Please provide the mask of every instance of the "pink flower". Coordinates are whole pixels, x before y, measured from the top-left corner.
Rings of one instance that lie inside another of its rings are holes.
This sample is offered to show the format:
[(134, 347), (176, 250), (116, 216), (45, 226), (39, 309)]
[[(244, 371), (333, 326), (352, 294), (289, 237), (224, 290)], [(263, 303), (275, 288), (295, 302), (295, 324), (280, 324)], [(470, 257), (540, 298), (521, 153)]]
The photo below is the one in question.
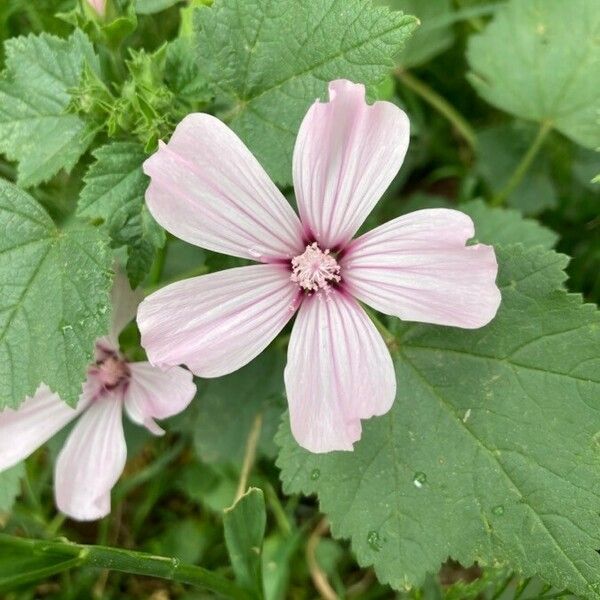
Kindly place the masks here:
[(289, 346), (285, 380), (293, 434), (302, 447), (315, 452), (350, 450), (361, 435), (361, 420), (388, 412), (395, 398), (396, 384), (393, 364), (385, 343), (357, 300), (401, 319), (470, 328), (482, 327), (495, 316), (501, 297), (495, 282), (497, 265), (493, 248), (483, 245), (464, 245), (475, 233), (471, 219), (459, 211), (442, 209), (418, 211), (391, 221), (354, 240), (354, 236), (402, 165), (409, 141), (409, 120), (403, 111), (389, 102), (366, 103), (364, 86), (340, 79), (329, 84), (330, 101), (313, 103), (300, 128), (293, 156), (293, 177), (300, 219), (242, 142), (222, 122), (207, 114), (189, 114), (178, 126), (168, 145), (163, 144), (143, 165), (151, 180), (146, 196), (149, 209), (160, 224), (181, 239), (207, 249), (264, 263), (227, 270), (171, 284), (141, 302), (137, 321), (151, 362), (158, 365), (185, 364), (200, 377), (218, 377), (240, 368), (264, 350), (297, 311)]
[(26, 458), (72, 420), (81, 415), (58, 458), (55, 470), (55, 497), (58, 508), (71, 518), (84, 521), (102, 518), (111, 511), (110, 492), (124, 470), (127, 453), (122, 422), (122, 413), (124, 408), (132, 421), (144, 426), (157, 436), (164, 433), (153, 420), (169, 417), (184, 410), (197, 392), (190, 372), (177, 366), (164, 373), (147, 362), (128, 363), (118, 351), (118, 334), (135, 314), (139, 298), (132, 292), (124, 276), (117, 273), (113, 294), (113, 322), (110, 335), (96, 342), (96, 362), (91, 366), (76, 408), (71, 408), (44, 384), (16, 410), (6, 409), (0, 413), (0, 472), (12, 467)]
[(87, 0), (88, 3), (91, 7), (99, 16), (103, 17), (105, 16), (106, 6), (106, 0)]

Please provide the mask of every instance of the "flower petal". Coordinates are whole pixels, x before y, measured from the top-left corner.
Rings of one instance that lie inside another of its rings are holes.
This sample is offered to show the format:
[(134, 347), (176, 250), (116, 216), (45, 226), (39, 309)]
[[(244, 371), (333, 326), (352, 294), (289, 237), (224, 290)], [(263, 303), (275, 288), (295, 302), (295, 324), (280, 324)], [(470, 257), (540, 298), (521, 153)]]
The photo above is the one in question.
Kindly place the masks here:
[(159, 366), (187, 365), (193, 373), (202, 377), (217, 377), (234, 371), (246, 364), (264, 350), (294, 314), (300, 289), (290, 281), (290, 271), (281, 265), (269, 264), (240, 267), (174, 283), (151, 295), (142, 302), (138, 311), (138, 325), (142, 335), (142, 343), (152, 363)]
[(111, 329), (109, 338), (112, 344), (118, 349), (118, 337), (122, 331), (135, 316), (139, 304), (143, 298), (143, 294), (141, 290), (132, 290), (126, 275), (120, 268), (116, 268), (111, 295), (112, 305)]
[(73, 519), (84, 521), (100, 519), (110, 513), (111, 504), (110, 493), (124, 470), (127, 454), (122, 422), (122, 398), (116, 395), (112, 395), (93, 402), (83, 415), (71, 433), (57, 460), (55, 475), (55, 497), (59, 510)]
[(105, 16), (106, 6), (106, 0), (88, 0), (88, 4), (101, 16)]
[(198, 113), (186, 116), (177, 127), (168, 145), (161, 144), (158, 151), (144, 163), (144, 172), (152, 178), (146, 194), (147, 204), (155, 219), (166, 229), (183, 240), (210, 250), (264, 262), (293, 257), (303, 250), (302, 226), (292, 208), (241, 140), (223, 123), (211, 115)]
[(301, 446), (313, 452), (327, 452), (335, 450), (352, 450), (354, 444), (361, 436), (361, 420), (386, 413), (392, 406), (396, 391), (394, 367), (387, 347), (370, 319), (354, 299), (333, 289), (328, 297), (313, 296), (306, 299), (301, 306), (291, 337), (288, 352), (288, 363), (285, 370), (285, 380), (290, 412), (291, 428), (295, 438)]
[(466, 241), (475, 235), (471, 218), (459, 211), (444, 209), (428, 209), (414, 212), (391, 221), (367, 233), (352, 243), (341, 261), (344, 282), (348, 291), (377, 310), (407, 320), (469, 328), (483, 327), (495, 316), (501, 300), (500, 292), (495, 283), (497, 264), (493, 247), (480, 244), (465, 246)]
[(177, 414), (185, 410), (196, 394), (196, 387), (191, 373), (180, 367), (174, 367), (166, 371), (162, 371), (148, 362), (128, 363), (131, 374), (129, 385), (124, 397), (126, 410), (132, 421), (147, 428), (150, 432), (160, 436), (165, 432), (155, 423), (153, 419), (164, 419)]
[(81, 400), (77, 409), (70, 407), (46, 386), (42, 384), (32, 398), (28, 398), (15, 410), (8, 408), (0, 412), (0, 472), (5, 470), (17, 464), (29, 456), (77, 416), (83, 408)]
[(377, 102), (372, 105), (365, 103), (365, 86), (345, 80), (337, 80), (329, 84), (329, 103), (315, 102), (303, 120), (294, 149), (293, 166), (294, 185), (302, 222), (322, 248), (339, 249), (352, 238), (396, 175), (404, 159), (409, 144), (409, 122), (405, 112), (389, 102)]

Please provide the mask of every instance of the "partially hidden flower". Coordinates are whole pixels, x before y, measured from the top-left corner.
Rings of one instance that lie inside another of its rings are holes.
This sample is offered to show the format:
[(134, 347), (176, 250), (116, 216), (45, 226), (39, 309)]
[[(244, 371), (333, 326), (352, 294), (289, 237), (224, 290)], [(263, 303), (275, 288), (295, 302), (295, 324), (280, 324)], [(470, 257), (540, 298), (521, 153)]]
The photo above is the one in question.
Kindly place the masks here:
[(106, 0), (87, 0), (88, 5), (100, 16), (103, 17), (105, 16), (106, 8)]
[(199, 377), (220, 377), (241, 367), (263, 351), (297, 311), (289, 345), (285, 379), (292, 431), (301, 446), (314, 452), (351, 449), (361, 435), (361, 420), (388, 412), (396, 395), (396, 382), (392, 359), (382, 337), (357, 300), (402, 319), (467, 328), (479, 328), (494, 318), (501, 299), (496, 283), (497, 264), (493, 248), (482, 244), (464, 245), (475, 234), (472, 220), (460, 211), (443, 209), (421, 210), (395, 219), (353, 240), (355, 234), (391, 182), (403, 162), (409, 142), (409, 120), (403, 111), (389, 102), (366, 103), (364, 86), (340, 79), (329, 84), (329, 102), (314, 102), (301, 124), (293, 155), (293, 178), (300, 219), (240, 139), (213, 115), (191, 113), (179, 124), (170, 141), (146, 161), (143, 169), (152, 179), (145, 198), (151, 213), (162, 226), (179, 238), (203, 248), (263, 263), (235, 268), (171, 284), (143, 300), (138, 311), (138, 323), (150, 361), (158, 366), (185, 364)]
[(95, 361), (90, 367), (76, 408), (71, 408), (46, 386), (42, 384), (33, 397), (26, 399), (17, 410), (7, 409), (0, 412), (0, 472), (12, 467), (26, 458), (74, 419), (79, 418), (60, 453), (55, 468), (55, 500), (60, 511), (74, 519), (83, 521), (100, 519), (110, 513), (112, 489), (124, 470), (127, 452), (121, 415), (124, 409), (132, 421), (145, 427), (155, 435), (165, 433), (153, 420), (167, 418), (184, 410), (194, 397), (196, 389), (191, 372), (177, 366), (165, 372), (154, 367), (148, 362), (128, 363), (119, 351), (118, 335), (127, 323), (134, 317), (139, 298), (130, 288), (125, 276), (117, 272), (113, 292), (113, 316), (110, 334), (96, 342)]

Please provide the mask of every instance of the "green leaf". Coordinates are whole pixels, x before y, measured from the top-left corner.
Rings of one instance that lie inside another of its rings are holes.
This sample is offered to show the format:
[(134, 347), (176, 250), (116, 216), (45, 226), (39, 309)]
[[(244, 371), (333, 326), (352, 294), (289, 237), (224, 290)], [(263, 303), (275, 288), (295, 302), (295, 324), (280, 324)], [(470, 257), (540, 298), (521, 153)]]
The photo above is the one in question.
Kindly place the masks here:
[(195, 109), (212, 99), (207, 78), (200, 68), (196, 59), (192, 42), (184, 38), (178, 38), (168, 44), (166, 50), (164, 72), (164, 79), (167, 86), (174, 94), (176, 102), (188, 108), (187, 112), (190, 112), (189, 108)]
[(143, 280), (151, 265), (157, 249), (165, 244), (165, 231), (155, 222), (145, 206), (144, 195), (149, 182), (142, 170), (142, 164), (146, 158), (146, 154), (138, 144), (131, 142), (114, 142), (98, 148), (93, 154), (96, 160), (86, 174), (84, 180), (85, 184), (80, 196), (78, 211), (78, 215), (93, 220), (103, 220), (115, 246), (128, 245), (128, 258), (126, 268), (131, 284), (134, 288)]
[(224, 511), (223, 518), (225, 540), (236, 579), (241, 586), (254, 592), (256, 598), (263, 598), (262, 583), (262, 563), (261, 554), (266, 525), (266, 512), (263, 491), (257, 488), (250, 488), (232, 507)]
[(598, 598), (600, 591), (600, 534), (598, 470), (600, 466), (600, 312), (562, 289), (566, 257), (540, 247), (528, 248), (518, 245), (498, 250), (502, 304), (497, 316), (488, 327), (471, 331), (395, 321), (399, 351), (395, 358), (399, 393), (389, 414), (364, 422), (362, 439), (353, 451), (316, 455), (301, 450), (292, 438), (287, 422), (278, 435), (281, 475), (286, 492), (316, 493), (336, 536), (350, 537), (360, 565), (374, 565), (379, 580), (398, 588), (422, 583), (427, 572), (435, 572), (449, 556), (465, 565), (506, 563), (527, 575), (538, 574), (559, 589), (567, 588), (580, 597)]
[(600, 145), (600, 121), (598, 117), (598, 90), (600, 86), (600, 45), (598, 39), (600, 16), (597, 0), (510, 0), (504, 9), (498, 10), (494, 19), (484, 32), (471, 37), (467, 55), (471, 70), (468, 78), (481, 96), (495, 106), (516, 116), (539, 122), (549, 122), (566, 136), (585, 147), (593, 148)]
[(318, 98), (326, 98), (328, 81), (340, 78), (345, 78), (372, 86), (380, 82), (393, 65), (393, 58), (417, 24), (416, 18), (373, 6), (371, 0), (311, 0), (300, 2), (296, 0), (217, 0), (211, 8), (197, 10), (197, 44), (201, 60), (222, 101), (231, 106), (227, 116), (231, 127), (238, 133), (269, 173), (279, 184), (291, 183), (291, 158), (298, 127), (309, 106)]
[(285, 362), (285, 354), (273, 348), (264, 352), (246, 366), (227, 376), (205, 381), (201, 395), (195, 405), (193, 424), (194, 444), (201, 459), (208, 463), (230, 463), (239, 466), (243, 460), (247, 439), (257, 415), (263, 416), (258, 448), (259, 453), (271, 457), (276, 456), (276, 448), (273, 441), (284, 408), (283, 391), (283, 370)]
[(76, 223), (59, 230), (43, 208), (29, 195), (10, 183), (0, 180), (0, 317), (0, 408), (17, 406), (43, 382), (73, 406), (79, 397), (87, 366), (92, 358), (95, 340), (107, 333), (110, 315), (109, 301), (112, 276), (111, 269), (112, 259), (105, 239), (96, 229)]
[(525, 246), (535, 246), (540, 245), (548, 249), (553, 248), (558, 240), (558, 235), (551, 230), (532, 219), (523, 218), (519, 212), (513, 209), (491, 208), (481, 200), (476, 200), (458, 206), (457, 208), (471, 217), (475, 224), (475, 239), (479, 242), (496, 245), (508, 245), (521, 243)]
[(19, 464), (14, 467), (0, 473), (0, 514), (11, 510), (15, 500), (20, 493), (20, 481), (24, 474), (24, 468), (23, 464)]
[[(494, 194), (500, 192), (513, 173), (535, 137), (536, 133), (535, 128), (529, 124), (525, 127), (513, 124), (491, 127), (479, 133), (477, 151), (478, 157), (476, 169)], [(551, 165), (544, 155), (539, 154), (527, 171), (519, 185), (507, 197), (508, 203), (525, 214), (534, 215), (546, 209), (555, 207), (557, 203), (557, 194), (551, 176)]]
[(99, 66), (91, 44), (85, 34), (77, 30), (67, 41), (47, 34), (9, 39), (6, 43), (6, 70), (0, 79), (0, 149), (8, 158), (19, 162), (18, 183), (25, 187), (36, 185), (49, 179), (62, 169), (70, 171), (88, 147), (94, 135), (93, 128), (77, 115), (67, 112), (71, 97), (70, 92), (79, 85), (84, 63), (97, 70)]
[(407, 14), (414, 15), (420, 20), (421, 24), (406, 44), (404, 49), (398, 54), (397, 61), (403, 68), (413, 68), (421, 65), (448, 49), (454, 43), (454, 36), (451, 19), (453, 9), (451, 0), (436, 0), (432, 2), (423, 2), (423, 0), (379, 0), (377, 4), (385, 5), (394, 10), (400, 10)]

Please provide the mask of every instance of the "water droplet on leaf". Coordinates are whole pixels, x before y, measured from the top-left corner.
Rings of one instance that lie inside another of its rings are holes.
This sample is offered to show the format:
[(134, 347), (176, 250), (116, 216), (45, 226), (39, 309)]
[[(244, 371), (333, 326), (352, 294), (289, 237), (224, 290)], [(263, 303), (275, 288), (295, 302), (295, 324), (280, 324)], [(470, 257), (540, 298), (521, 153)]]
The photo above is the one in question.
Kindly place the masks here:
[(503, 505), (496, 505), (492, 510), (492, 512), (494, 515), (501, 516), (503, 515), (505, 510)]
[(318, 480), (320, 476), (320, 470), (316, 468), (314, 469), (313, 469), (310, 476), (312, 480)]
[(416, 487), (420, 489), (427, 481), (427, 477), (425, 473), (421, 472), (416, 472), (413, 477), (413, 482)]
[(381, 539), (379, 533), (373, 530), (368, 533), (367, 537), (367, 541), (369, 545), (373, 550), (377, 552), (381, 549), (382, 545)]

